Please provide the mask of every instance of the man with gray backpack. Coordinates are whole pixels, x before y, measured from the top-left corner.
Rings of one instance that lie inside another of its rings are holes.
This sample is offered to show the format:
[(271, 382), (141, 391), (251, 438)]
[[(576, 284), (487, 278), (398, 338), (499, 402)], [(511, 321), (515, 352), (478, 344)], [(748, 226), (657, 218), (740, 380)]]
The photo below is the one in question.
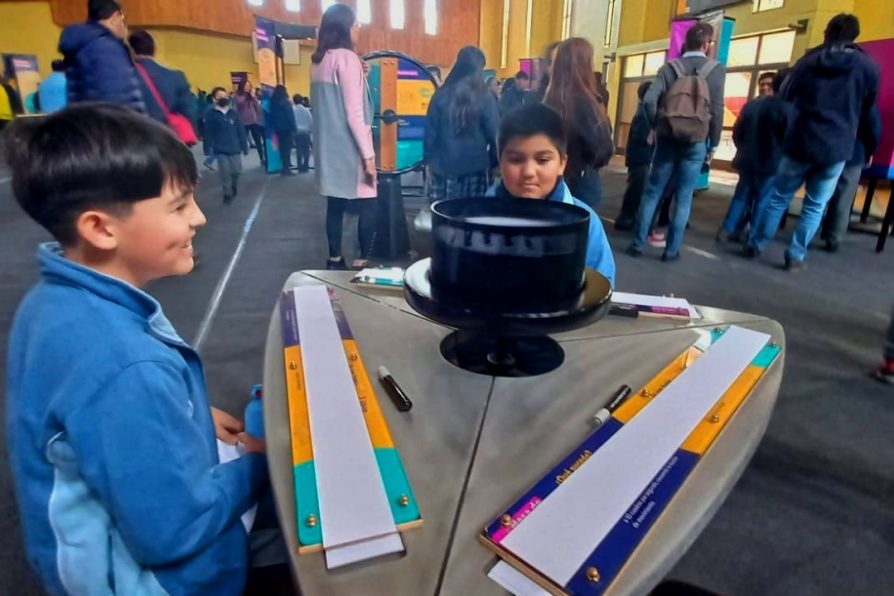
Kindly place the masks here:
[(637, 257), (642, 254), (653, 218), (660, 199), (672, 177), (676, 180), (676, 205), (669, 228), (662, 261), (669, 262), (677, 260), (690, 212), (693, 192), (703, 165), (712, 155), (720, 141), (723, 113), (723, 94), (726, 70), (723, 65), (708, 57), (707, 53), (713, 43), (713, 27), (706, 23), (697, 23), (687, 32), (683, 55), (661, 67), (643, 101), (645, 115), (655, 134), (657, 142), (647, 185), (639, 208), (634, 239), (627, 251), (629, 255)]

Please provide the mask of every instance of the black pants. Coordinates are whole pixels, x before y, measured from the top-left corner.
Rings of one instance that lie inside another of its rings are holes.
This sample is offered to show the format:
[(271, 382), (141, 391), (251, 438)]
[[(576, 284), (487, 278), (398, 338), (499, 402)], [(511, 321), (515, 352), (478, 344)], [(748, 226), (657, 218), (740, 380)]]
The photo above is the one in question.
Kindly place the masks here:
[(332, 259), (342, 256), (341, 246), (343, 225), (343, 216), (346, 210), (351, 210), (359, 214), (358, 229), (360, 248), (360, 259), (367, 259), (370, 253), (374, 239), (376, 226), (376, 218), (378, 202), (374, 199), (348, 199), (332, 197), (327, 197), (326, 228), (329, 247), (329, 255)]
[(292, 131), (278, 130), (276, 132), (278, 138), (280, 155), (283, 166), (282, 174), (285, 175), (291, 172), (291, 153), (293, 145), (293, 137), (294, 133)]
[(649, 164), (628, 166), (627, 183), (620, 212), (616, 221), (616, 225), (627, 226), (633, 226), (635, 223), (641, 200), (649, 173)]
[(264, 127), (259, 124), (246, 125), (246, 133), (250, 135), (256, 147), (261, 163), (266, 165), (266, 160)]
[(299, 171), (304, 172), (309, 171), (309, 164), (311, 145), (311, 138), (309, 133), (299, 132), (295, 136), (295, 140), (297, 152), (297, 167)]

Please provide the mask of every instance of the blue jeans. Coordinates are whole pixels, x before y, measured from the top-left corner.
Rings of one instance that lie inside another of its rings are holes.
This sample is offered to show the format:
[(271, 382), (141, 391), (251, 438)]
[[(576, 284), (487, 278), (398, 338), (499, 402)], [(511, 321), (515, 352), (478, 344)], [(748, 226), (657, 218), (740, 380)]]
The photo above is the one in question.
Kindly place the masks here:
[(706, 146), (704, 142), (689, 144), (680, 144), (670, 140), (658, 139), (647, 185), (639, 210), (633, 247), (640, 250), (644, 247), (654, 215), (660, 199), (671, 177), (676, 176), (676, 204), (668, 231), (665, 255), (676, 256), (679, 251), (690, 213), (693, 192), (706, 157)]
[(763, 176), (750, 174), (742, 172), (740, 177), (721, 228), (729, 234), (741, 232), (749, 221), (754, 225), (757, 215), (765, 204), (765, 200), (772, 187), (774, 176)]
[(798, 161), (784, 155), (778, 168), (774, 185), (766, 201), (766, 205), (752, 226), (748, 244), (760, 251), (764, 249), (774, 235), (796, 191), (804, 184), (806, 189), (800, 220), (787, 249), (786, 256), (792, 260), (801, 261), (805, 259), (808, 246), (819, 227), (825, 207), (835, 189), (839, 177), (846, 162), (822, 166)]

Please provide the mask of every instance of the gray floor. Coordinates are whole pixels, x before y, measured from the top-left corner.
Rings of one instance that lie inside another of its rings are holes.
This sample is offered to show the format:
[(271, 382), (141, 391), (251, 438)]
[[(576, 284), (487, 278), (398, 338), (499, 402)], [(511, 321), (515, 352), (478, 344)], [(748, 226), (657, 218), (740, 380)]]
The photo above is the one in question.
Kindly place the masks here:
[[(748, 471), (711, 524), (671, 575), (725, 594), (894, 594), (894, 389), (869, 380), (866, 373), (878, 361), (883, 333), (894, 301), (894, 249), (876, 256), (873, 236), (850, 235), (837, 255), (811, 251), (808, 270), (794, 276), (778, 269), (784, 246), (780, 240), (757, 262), (744, 261), (733, 250), (715, 245), (712, 238), (733, 189), (718, 185), (697, 196), (682, 258), (674, 264), (660, 263), (658, 248), (637, 260), (622, 254), (629, 238), (608, 228), (616, 254), (619, 290), (675, 294), (703, 304), (758, 313), (780, 320), (787, 332), (787, 367), (778, 405), (767, 434)], [(239, 197), (232, 206), (221, 205), (216, 175), (210, 174), (200, 181), (198, 198), (209, 220), (195, 242), (202, 258), (200, 267), (187, 277), (161, 281), (150, 288), (184, 338), (195, 338), (208, 306), (247, 225), (251, 225), (241, 258), (233, 270), (202, 348), (213, 404), (240, 414), (251, 384), (260, 381), (262, 354), (269, 313), (282, 283), (292, 270), (321, 268), (326, 257), (323, 202), (313, 191), (312, 175), (286, 179), (264, 175), (250, 157)], [(0, 358), (5, 365), (6, 338), (16, 304), (37, 276), (33, 255), (35, 244), (47, 236), (18, 210), (12, 197), (7, 172), (0, 171)], [(7, 464), (5, 440), (0, 442), (0, 594), (40, 594), (24, 559), (15, 503)], [(616, 213), (624, 183), (623, 172), (605, 172), (605, 196), (600, 212), (606, 218)], [(426, 242), (414, 237), (414, 247), (425, 255)], [(408, 199), (409, 217), (418, 209), (419, 200)], [(346, 230), (346, 253), (353, 245)], [(257, 218), (246, 223), (258, 203)]]

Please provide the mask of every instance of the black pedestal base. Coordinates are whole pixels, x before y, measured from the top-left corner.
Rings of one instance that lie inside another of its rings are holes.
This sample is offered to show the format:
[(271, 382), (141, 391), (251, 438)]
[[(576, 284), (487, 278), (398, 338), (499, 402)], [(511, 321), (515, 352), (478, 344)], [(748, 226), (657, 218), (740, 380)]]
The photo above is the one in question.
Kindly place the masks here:
[(441, 353), (447, 361), (458, 367), (471, 372), (492, 376), (511, 377), (529, 377), (547, 373), (559, 367), (564, 362), (564, 351), (556, 341), (547, 336), (525, 337), (500, 337), (486, 334), (460, 330), (450, 334), (440, 344)]

